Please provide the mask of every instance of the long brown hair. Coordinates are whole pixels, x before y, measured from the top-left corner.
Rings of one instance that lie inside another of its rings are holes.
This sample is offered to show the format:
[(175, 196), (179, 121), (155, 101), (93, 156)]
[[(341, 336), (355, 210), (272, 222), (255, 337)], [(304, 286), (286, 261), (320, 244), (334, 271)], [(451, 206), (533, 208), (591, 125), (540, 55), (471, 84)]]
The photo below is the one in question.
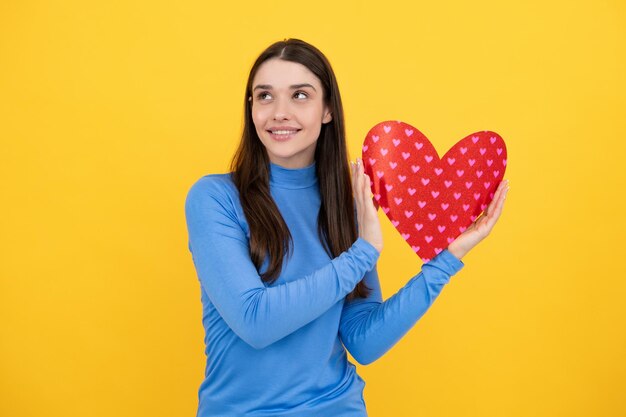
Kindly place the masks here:
[[(335, 75), (327, 58), (315, 47), (299, 39), (287, 39), (273, 44), (261, 53), (251, 68), (246, 87), (244, 103), (245, 113), (241, 142), (230, 164), (234, 182), (239, 191), (240, 200), (250, 229), (250, 251), (252, 260), (258, 271), (267, 255), (269, 259), (267, 271), (261, 274), (262, 281), (273, 283), (280, 275), (284, 255), (290, 255), (293, 248), (292, 236), (270, 193), (269, 184), (269, 157), (256, 132), (252, 117), (252, 104), (249, 99), (252, 94), (252, 83), (260, 65), (269, 59), (276, 58), (305, 65), (322, 83), (324, 100), (332, 115), (332, 120), (322, 125), (315, 152), (316, 169), (321, 197), (321, 204), (318, 216), (318, 235), (325, 250), (331, 258), (337, 257), (351, 246), (357, 238), (353, 197), (345, 134), (344, 116), (341, 99)], [(348, 300), (358, 297), (366, 297), (370, 289), (361, 281), (348, 296)]]

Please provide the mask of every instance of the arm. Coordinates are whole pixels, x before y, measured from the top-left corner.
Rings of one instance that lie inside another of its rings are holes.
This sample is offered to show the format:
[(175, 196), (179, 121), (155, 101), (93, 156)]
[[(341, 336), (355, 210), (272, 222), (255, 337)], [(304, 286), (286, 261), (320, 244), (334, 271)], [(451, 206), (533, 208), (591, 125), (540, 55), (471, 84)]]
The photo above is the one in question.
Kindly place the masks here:
[(375, 264), (379, 254), (374, 247), (360, 238), (345, 252), (321, 268), (299, 279), (286, 283), (269, 287), (265, 286), (250, 258), (247, 237), (237, 219), (233, 204), (219, 184), (210, 177), (204, 177), (191, 187), (185, 202), (185, 211), (189, 237), (189, 246), (199, 279), (209, 298), (230, 328), (242, 339), (255, 348), (261, 349), (297, 330), (325, 312), (333, 305), (343, 299)]
[[(367, 298), (353, 300), (344, 304), (339, 331), (343, 344), (357, 361), (362, 364), (367, 364), (376, 360), (392, 347), (419, 320), (432, 304), (452, 275), (459, 271), (464, 265), (461, 259), (464, 255), (489, 234), (500, 215), (508, 189), (508, 181), (502, 181), (484, 215), (451, 243), (449, 247), (441, 252), (429, 262), (423, 265), (421, 272), (413, 278), (393, 296), (383, 302), (376, 267), (365, 275), (365, 284), (373, 290)], [(371, 195), (369, 178), (364, 172), (359, 158), (357, 164), (352, 166), (353, 180), (360, 235), (362, 230), (369, 230), (372, 241), (378, 242), (379, 252), (382, 248), (382, 238), (378, 219)]]
[(344, 305), (340, 325), (340, 335), (343, 343), (353, 357), (361, 364), (368, 364), (379, 358), (401, 339), (425, 313), (438, 296), (451, 277), (462, 268), (464, 264), (446, 249), (429, 262), (423, 265), (421, 272), (415, 276), (402, 288), (395, 294), (383, 302), (378, 276), (376, 268), (368, 272), (365, 277), (365, 284), (373, 290), (367, 298), (355, 299)]

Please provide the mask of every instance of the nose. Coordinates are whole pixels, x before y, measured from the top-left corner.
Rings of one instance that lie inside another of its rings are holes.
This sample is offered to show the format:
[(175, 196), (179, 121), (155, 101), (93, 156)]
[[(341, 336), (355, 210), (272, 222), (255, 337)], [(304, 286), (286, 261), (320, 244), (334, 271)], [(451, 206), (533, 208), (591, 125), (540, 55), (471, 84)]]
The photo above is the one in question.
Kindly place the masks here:
[(276, 101), (274, 112), (274, 120), (288, 120), (291, 116), (291, 111), (288, 104), (287, 100), (279, 100), (281, 99), (277, 100)]

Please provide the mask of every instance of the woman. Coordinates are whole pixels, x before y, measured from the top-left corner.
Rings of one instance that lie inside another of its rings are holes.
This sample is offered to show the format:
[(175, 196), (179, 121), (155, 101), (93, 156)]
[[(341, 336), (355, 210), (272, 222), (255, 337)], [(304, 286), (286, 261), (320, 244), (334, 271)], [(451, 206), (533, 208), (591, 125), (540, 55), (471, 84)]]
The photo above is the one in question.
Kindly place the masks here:
[(185, 205), (190, 249), (201, 285), (207, 361), (205, 378), (200, 387), (198, 416), (367, 416), (363, 395), (364, 382), (347, 359), (346, 348), (361, 365), (375, 361), (396, 343), (428, 309), (450, 277), (464, 265), (460, 259), (490, 232), (501, 212), (507, 188), (503, 181), (484, 215), (430, 262), (395, 295), (383, 302), (375, 263), (383, 247), (382, 233), (369, 188), (370, 182), (359, 160), (349, 168), (341, 100), (336, 80), (329, 62), (319, 50), (303, 41), (291, 39), (274, 43), (258, 57), (249, 74), (245, 99), (245, 121), (241, 142), (232, 162), (231, 173), (205, 175), (190, 188)]

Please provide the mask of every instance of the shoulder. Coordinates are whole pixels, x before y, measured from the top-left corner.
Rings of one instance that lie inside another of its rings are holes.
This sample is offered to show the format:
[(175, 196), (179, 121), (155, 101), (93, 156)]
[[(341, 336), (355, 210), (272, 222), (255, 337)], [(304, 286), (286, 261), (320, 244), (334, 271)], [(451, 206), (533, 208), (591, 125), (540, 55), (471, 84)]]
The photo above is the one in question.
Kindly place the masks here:
[(193, 183), (188, 190), (185, 202), (185, 206), (187, 213), (195, 209), (212, 209), (221, 208), (228, 211), (237, 211), (236, 208), (239, 204), (238, 191), (232, 179), (231, 173), (226, 173), (222, 174), (210, 174), (203, 176)]
[(189, 189), (187, 194), (187, 198), (196, 196), (199, 194), (209, 194), (217, 196), (223, 194), (227, 194), (238, 191), (232, 179), (231, 173), (221, 173), (219, 174), (208, 174), (203, 176), (193, 183)]
[(206, 237), (210, 235), (234, 237), (246, 244), (250, 231), (239, 198), (238, 190), (232, 179), (231, 173), (225, 174), (209, 174), (198, 179), (188, 190), (185, 202), (185, 214), (190, 236), (202, 236)]

